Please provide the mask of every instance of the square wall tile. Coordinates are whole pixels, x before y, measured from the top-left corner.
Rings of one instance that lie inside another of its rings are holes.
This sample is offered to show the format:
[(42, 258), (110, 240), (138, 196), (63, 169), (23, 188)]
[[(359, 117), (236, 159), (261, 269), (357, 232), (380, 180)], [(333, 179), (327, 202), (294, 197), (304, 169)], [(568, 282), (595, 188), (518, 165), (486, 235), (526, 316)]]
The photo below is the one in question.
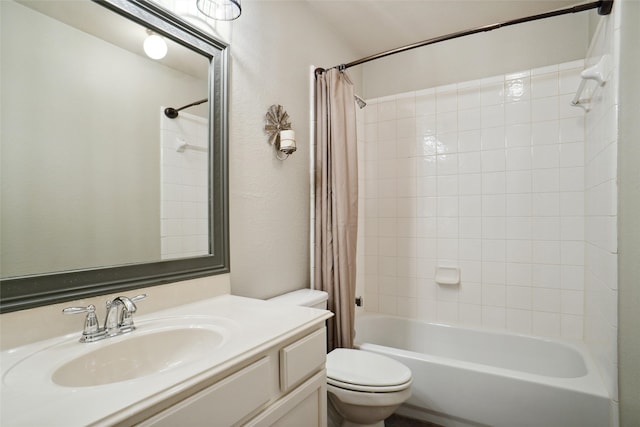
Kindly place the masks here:
[(483, 300), (482, 302), (483, 306), (505, 307), (506, 297), (506, 287), (502, 285), (484, 284), (482, 289), (483, 293)]
[(482, 174), (482, 190), (483, 194), (501, 194), (505, 192), (506, 184), (506, 177), (505, 172), (487, 172)]
[(558, 98), (554, 96), (550, 97), (533, 99), (531, 102), (531, 121), (536, 122), (549, 121), (554, 120), (558, 120), (559, 115), (559, 111)]
[(481, 172), (482, 169), (481, 156), (480, 152), (462, 152), (457, 155), (458, 163), (458, 173), (463, 174), (476, 173)]
[(506, 217), (506, 238), (509, 240), (530, 240), (532, 237), (532, 218), (524, 216), (522, 217)]
[(510, 148), (517, 147), (529, 147), (531, 144), (531, 123), (523, 123), (521, 124), (510, 125), (505, 128), (505, 138), (506, 146)]
[(438, 112), (436, 115), (436, 133), (441, 134), (456, 132), (458, 131), (457, 111), (447, 111), (445, 112)]
[(532, 145), (541, 145), (554, 144), (559, 142), (559, 124), (558, 120), (550, 120), (548, 121), (536, 122), (532, 123), (531, 128), (531, 141)]
[(463, 110), (459, 111), (458, 116), (458, 130), (462, 132), (471, 130), (480, 129), (482, 125), (481, 122), (481, 112), (480, 108), (472, 108), (474, 109)]
[(505, 103), (513, 102), (525, 100), (529, 100), (531, 97), (531, 84), (528, 71), (527, 73), (520, 73), (517, 75), (506, 76), (505, 87)]
[(546, 97), (557, 96), (559, 92), (559, 77), (557, 73), (547, 73), (545, 74), (535, 75), (531, 77), (531, 93), (533, 98), (542, 98)]
[(506, 327), (508, 331), (515, 333), (527, 334), (531, 334), (532, 328), (532, 312), (528, 310), (523, 310), (507, 308), (506, 313)]
[(535, 169), (556, 169), (559, 167), (560, 159), (560, 146), (556, 144), (551, 145), (537, 146), (532, 147), (532, 167)]
[(378, 122), (382, 122), (394, 120), (397, 118), (396, 113), (396, 100), (389, 101), (378, 103)]
[(528, 101), (523, 101), (513, 102), (505, 104), (505, 119), (504, 123), (507, 125), (512, 125), (531, 122), (532, 117), (531, 114), (532, 111), (531, 106), (531, 102), (527, 100)]
[(482, 134), (480, 130), (463, 131), (461, 130), (458, 134), (458, 148), (459, 152), (467, 152), (480, 151), (481, 147), (481, 136)]
[(487, 106), (505, 103), (504, 102), (504, 77), (498, 77), (500, 78), (489, 79), (485, 79), (482, 84), (481, 91), (481, 106)]
[(531, 310), (533, 303), (532, 288), (527, 286), (506, 286), (506, 305), (508, 308), (526, 310)]
[(468, 195), (464, 196), (459, 196), (459, 211), (461, 217), (480, 217), (482, 207), (481, 196), (477, 195)]
[(481, 261), (482, 257), (482, 239), (467, 238), (463, 238), (459, 240), (459, 256), (460, 260), (471, 261)]
[(584, 117), (580, 116), (566, 119), (559, 120), (559, 139), (561, 143), (570, 142), (584, 141), (584, 121), (585, 123)]
[(506, 171), (506, 181), (505, 185), (507, 194), (514, 194), (530, 193), (532, 190), (532, 172), (529, 170), (520, 170), (516, 171)]
[(505, 150), (491, 150), (487, 151), (483, 150), (481, 153), (482, 171), (485, 172), (496, 172), (505, 170)]
[(561, 321), (560, 314), (556, 313), (533, 311), (533, 333), (540, 336), (553, 337), (559, 337), (561, 334)]
[(426, 89), (428, 90), (417, 91), (415, 94), (415, 116), (422, 116), (436, 113), (436, 104), (435, 89)]
[(459, 310), (459, 324), (463, 325), (474, 326), (482, 323), (482, 307), (478, 304), (460, 303), (458, 304)]
[(403, 97), (396, 100), (396, 115), (398, 119), (415, 117), (416, 113), (416, 106), (415, 95), (411, 94), (411, 96)]
[(559, 162), (561, 167), (580, 167), (584, 166), (584, 142), (572, 142), (570, 143), (563, 143), (560, 147), (560, 155)]
[(413, 117), (408, 117), (406, 118), (399, 118), (396, 122), (396, 138), (415, 138), (416, 132), (416, 119)]
[[(482, 150), (486, 150), (503, 149), (505, 146), (505, 126), (489, 127), (483, 126), (481, 133), (481, 146)], [(477, 147), (480, 149), (480, 146)]]
[(481, 122), (483, 128), (490, 128), (504, 126), (505, 124), (505, 104), (497, 104), (493, 105), (486, 106), (481, 109)]
[(525, 170), (531, 169), (532, 165), (532, 151), (530, 147), (519, 147), (515, 148), (508, 148), (506, 151), (506, 170), (510, 171)]
[(436, 318), (438, 322), (453, 324), (457, 323), (458, 319), (458, 304), (455, 302), (442, 301), (438, 301), (436, 305), (437, 315), (436, 313)]
[(481, 90), (480, 81), (473, 81), (466, 84), (460, 84), (458, 87), (458, 107), (462, 112), (462, 110), (478, 108), (481, 106)]
[(530, 263), (515, 263), (507, 262), (506, 267), (506, 280), (508, 286), (520, 286), (529, 287), (532, 283), (532, 267)]
[(510, 263), (530, 263), (532, 260), (532, 245), (531, 241), (526, 239), (522, 240), (514, 240), (510, 239), (506, 241), (507, 245), (506, 261)]
[(534, 263), (532, 266), (532, 284), (534, 287), (555, 288), (559, 288), (561, 280), (561, 265), (547, 265), (540, 263)]
[(490, 329), (494, 329), (501, 330), (506, 328), (506, 310), (504, 307), (482, 306), (482, 326)]

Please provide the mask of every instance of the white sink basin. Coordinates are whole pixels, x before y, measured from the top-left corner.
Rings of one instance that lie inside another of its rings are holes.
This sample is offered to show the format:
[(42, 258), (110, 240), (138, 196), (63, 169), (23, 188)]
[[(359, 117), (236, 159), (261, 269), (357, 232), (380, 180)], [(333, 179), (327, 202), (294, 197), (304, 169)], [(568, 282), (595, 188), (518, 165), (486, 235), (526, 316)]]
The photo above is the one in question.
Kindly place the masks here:
[(81, 387), (102, 385), (134, 379), (161, 372), (200, 360), (215, 351), (224, 341), (224, 336), (215, 330), (196, 328), (181, 328), (136, 335), (136, 330), (124, 339), (73, 359), (56, 370), (52, 376), (52, 381), (56, 384), (67, 387)]
[(78, 343), (78, 335), (67, 337), (62, 341), (41, 349), (19, 361), (6, 372), (3, 379), (5, 385), (42, 385), (48, 383), (56, 386), (73, 388), (102, 386), (146, 377), (184, 368), (198, 369), (198, 365), (207, 365), (212, 356), (228, 343), (236, 326), (234, 322), (209, 316), (189, 316), (176, 318), (165, 318), (136, 323), (137, 329), (126, 334), (91, 343)]

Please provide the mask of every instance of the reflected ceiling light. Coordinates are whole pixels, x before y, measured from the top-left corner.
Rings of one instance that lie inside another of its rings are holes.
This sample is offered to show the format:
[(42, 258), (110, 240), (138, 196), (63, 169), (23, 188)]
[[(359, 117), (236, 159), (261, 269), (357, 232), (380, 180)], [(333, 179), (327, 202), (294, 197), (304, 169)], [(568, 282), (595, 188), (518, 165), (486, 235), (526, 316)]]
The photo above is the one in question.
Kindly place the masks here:
[(168, 49), (167, 44), (161, 36), (157, 35), (152, 32), (148, 31), (149, 35), (144, 41), (143, 46), (145, 53), (151, 58), (157, 60), (164, 58), (166, 56)]
[(216, 20), (223, 20), (228, 21), (233, 20), (239, 17), (241, 13), (241, 0), (196, 0), (196, 4), (199, 11), (205, 15)]

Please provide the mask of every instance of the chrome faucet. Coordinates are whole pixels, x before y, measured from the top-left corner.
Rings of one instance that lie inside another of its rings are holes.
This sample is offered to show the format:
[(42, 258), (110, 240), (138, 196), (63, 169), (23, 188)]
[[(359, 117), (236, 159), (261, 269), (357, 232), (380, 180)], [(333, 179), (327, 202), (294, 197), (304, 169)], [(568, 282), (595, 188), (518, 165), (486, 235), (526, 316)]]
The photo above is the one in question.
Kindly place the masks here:
[(63, 314), (67, 314), (88, 313), (85, 321), (85, 325), (80, 342), (92, 342), (130, 332), (135, 329), (132, 315), (137, 311), (137, 307), (134, 302), (146, 298), (147, 294), (143, 294), (130, 298), (124, 296), (120, 296), (106, 302), (107, 313), (105, 318), (104, 327), (100, 329), (95, 310), (95, 305), (90, 305), (87, 307), (71, 307), (63, 309)]
[(104, 329), (108, 336), (112, 336), (131, 331), (135, 329), (132, 319), (132, 314), (136, 312), (137, 308), (132, 299), (124, 296), (120, 296), (106, 303), (107, 312), (104, 324)]

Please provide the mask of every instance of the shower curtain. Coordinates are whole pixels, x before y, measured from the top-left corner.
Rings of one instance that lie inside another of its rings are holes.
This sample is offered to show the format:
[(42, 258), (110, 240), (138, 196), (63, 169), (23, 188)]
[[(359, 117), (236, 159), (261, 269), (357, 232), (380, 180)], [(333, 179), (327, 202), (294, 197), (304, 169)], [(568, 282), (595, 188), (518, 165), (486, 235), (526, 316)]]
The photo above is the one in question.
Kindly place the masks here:
[(345, 72), (331, 69), (316, 77), (316, 147), (315, 172), (315, 287), (329, 293), (328, 307), (335, 315), (328, 323), (328, 351), (338, 347), (353, 348), (354, 330), (356, 263), (356, 244), (358, 203), (356, 121), (353, 84)]

